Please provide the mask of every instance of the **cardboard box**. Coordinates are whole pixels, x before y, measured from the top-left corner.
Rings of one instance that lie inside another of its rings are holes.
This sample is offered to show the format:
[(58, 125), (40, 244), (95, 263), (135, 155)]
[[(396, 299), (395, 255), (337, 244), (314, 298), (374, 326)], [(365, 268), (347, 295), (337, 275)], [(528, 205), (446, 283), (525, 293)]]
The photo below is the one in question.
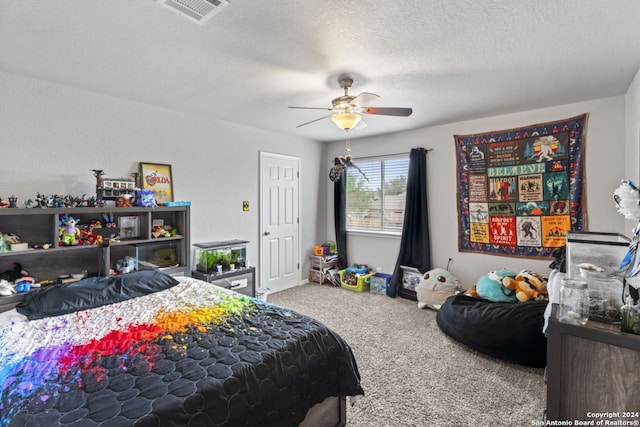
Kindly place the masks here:
[(20, 251), (24, 251), (28, 249), (28, 243), (15, 243), (10, 245), (11, 251), (14, 252)]

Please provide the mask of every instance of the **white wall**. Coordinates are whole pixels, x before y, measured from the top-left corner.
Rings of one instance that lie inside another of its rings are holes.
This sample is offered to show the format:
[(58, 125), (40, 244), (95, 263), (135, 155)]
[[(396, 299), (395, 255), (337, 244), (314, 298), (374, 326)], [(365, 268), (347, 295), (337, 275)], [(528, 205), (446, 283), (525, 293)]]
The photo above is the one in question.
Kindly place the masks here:
[[(257, 265), (259, 254), (259, 150), (301, 157), (301, 216), (302, 280), (306, 277), (307, 259), (313, 244), (333, 239), (333, 187), (327, 176), (333, 158), (344, 153), (344, 143), (325, 144), (268, 132), (88, 92), (0, 71), (0, 135), (3, 163), (0, 169), (0, 196), (5, 200), (14, 193), (21, 202), (37, 193), (94, 194), (95, 182), (91, 169), (104, 169), (109, 177), (125, 176), (137, 170), (140, 161), (172, 164), (176, 200), (192, 200), (192, 242), (237, 238), (249, 240), (248, 256), (252, 264)], [(632, 227), (615, 210), (611, 194), (622, 178), (635, 177), (639, 182), (640, 77), (636, 77), (626, 97), (617, 97), (426, 128), (413, 131), (352, 141), (354, 157), (410, 151), (416, 145), (434, 149), (428, 156), (431, 230), (433, 265), (445, 267), (449, 257), (453, 258), (452, 270), (467, 286), (491, 268), (508, 267), (513, 269), (530, 268), (545, 273), (549, 262), (462, 253), (457, 252), (456, 185), (454, 134), (464, 134), (516, 127), (589, 113), (586, 148), (587, 204), (590, 230), (629, 233)], [(393, 270), (399, 247), (399, 239), (350, 236), (350, 261), (379, 266), (387, 273)], [(242, 212), (242, 200), (250, 200), (250, 212)]]
[[(449, 257), (453, 259), (450, 269), (466, 287), (472, 285), (479, 277), (493, 269), (508, 268), (516, 271), (526, 268), (548, 275), (550, 260), (537, 260), (465, 253), (458, 252), (458, 243), (456, 191), (456, 161), (453, 135), (478, 133), (524, 126), (567, 118), (589, 112), (586, 140), (586, 211), (588, 215), (588, 229), (592, 231), (627, 233), (624, 219), (616, 210), (612, 197), (613, 191), (624, 177), (625, 153), (625, 97), (615, 97), (580, 103), (560, 106), (438, 126), (384, 136), (351, 140), (352, 153), (354, 157), (408, 152), (412, 148), (420, 146), (433, 149), (427, 156), (432, 266), (446, 268)], [(348, 254), (350, 262), (367, 263), (389, 273), (393, 271), (401, 240), (348, 235)], [(333, 187), (327, 187), (327, 239), (334, 239), (333, 206)], [(324, 168), (328, 171), (335, 156), (344, 154), (344, 143), (337, 142), (331, 144), (327, 151)]]
[(626, 145), (625, 154), (626, 158), (625, 167), (626, 173), (625, 177), (633, 180), (636, 184), (640, 183), (640, 71), (638, 71), (627, 92), (625, 99), (626, 127)]
[[(5, 200), (14, 193), (19, 199), (19, 204), (39, 193), (50, 194), (95, 195), (95, 180), (91, 169), (104, 169), (106, 177), (125, 177), (138, 170), (138, 161), (172, 164), (175, 200), (192, 200), (192, 242), (234, 239), (250, 240), (247, 256), (253, 266), (259, 263), (259, 152), (264, 151), (301, 157), (301, 217), (302, 279), (306, 278), (308, 265), (306, 248), (311, 248), (319, 239), (317, 234), (320, 163), (323, 147), (321, 143), (268, 132), (93, 93), (12, 74), (0, 72), (0, 138), (2, 150), (2, 165), (0, 169), (0, 197)], [(250, 212), (242, 212), (243, 200), (250, 201)]]

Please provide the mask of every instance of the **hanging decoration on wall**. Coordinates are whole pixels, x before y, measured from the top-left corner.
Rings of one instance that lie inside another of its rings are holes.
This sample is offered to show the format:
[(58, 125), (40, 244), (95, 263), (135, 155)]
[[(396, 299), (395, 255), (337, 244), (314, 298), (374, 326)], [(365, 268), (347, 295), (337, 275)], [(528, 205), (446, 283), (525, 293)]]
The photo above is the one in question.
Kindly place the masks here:
[(459, 234), (459, 251), (464, 252), (473, 252), (504, 256), (538, 258), (551, 258), (554, 250), (565, 245), (567, 230), (580, 231), (586, 228), (586, 215), (583, 202), (584, 151), (588, 113), (572, 118), (513, 129), (468, 135), (454, 135), (456, 148), (457, 166)]

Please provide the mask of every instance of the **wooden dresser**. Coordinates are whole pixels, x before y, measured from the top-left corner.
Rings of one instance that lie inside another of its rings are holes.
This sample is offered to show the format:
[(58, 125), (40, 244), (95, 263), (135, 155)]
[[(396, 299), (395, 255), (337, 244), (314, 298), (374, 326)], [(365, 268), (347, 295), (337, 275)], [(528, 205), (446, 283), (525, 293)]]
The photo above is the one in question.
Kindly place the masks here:
[(620, 326), (590, 321), (584, 326), (560, 322), (554, 317), (555, 306), (547, 330), (547, 420), (594, 420), (597, 414), (612, 413), (619, 413), (618, 417), (608, 418), (635, 421), (640, 421), (636, 411), (640, 411), (640, 336), (620, 332)]

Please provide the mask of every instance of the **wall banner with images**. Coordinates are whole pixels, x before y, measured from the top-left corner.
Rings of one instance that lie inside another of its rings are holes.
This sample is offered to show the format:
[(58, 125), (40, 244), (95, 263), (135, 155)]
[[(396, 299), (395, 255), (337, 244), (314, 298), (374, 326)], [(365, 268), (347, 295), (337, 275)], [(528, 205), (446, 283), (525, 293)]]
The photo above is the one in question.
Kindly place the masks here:
[(457, 166), (459, 234), (459, 251), (472, 252), (504, 256), (538, 258), (551, 258), (554, 250), (565, 245), (567, 231), (581, 231), (586, 228), (586, 215), (583, 196), (585, 139), (588, 113), (572, 118), (514, 129), (467, 135), (454, 135), (456, 147)]

